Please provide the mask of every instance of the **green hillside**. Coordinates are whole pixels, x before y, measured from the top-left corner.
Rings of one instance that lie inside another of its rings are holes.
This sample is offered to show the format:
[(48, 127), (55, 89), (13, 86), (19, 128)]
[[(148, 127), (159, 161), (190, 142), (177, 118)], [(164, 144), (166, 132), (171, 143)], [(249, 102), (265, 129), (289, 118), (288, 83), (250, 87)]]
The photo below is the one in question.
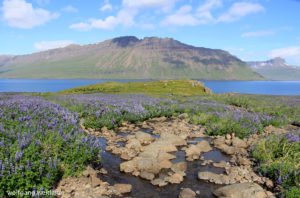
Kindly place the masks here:
[(255, 70), (267, 79), (274, 80), (289, 80), (294, 81), (292, 80), (299, 81), (300, 79), (300, 67), (299, 69), (290, 67), (291, 68), (287, 68), (288, 67), (284, 68), (271, 68), (273, 69), (265, 68)]
[(197, 81), (191, 80), (161, 80), (163, 81), (143, 82), (133, 82), (123, 83), (111, 82), (92, 85), (79, 87), (67, 90), (61, 92), (59, 93), (66, 94), (80, 94), (95, 93), (99, 93), (116, 94), (114, 93), (123, 94), (130, 94), (135, 93), (151, 95), (166, 95), (187, 96), (191, 96), (208, 94), (212, 92), (201, 83)]

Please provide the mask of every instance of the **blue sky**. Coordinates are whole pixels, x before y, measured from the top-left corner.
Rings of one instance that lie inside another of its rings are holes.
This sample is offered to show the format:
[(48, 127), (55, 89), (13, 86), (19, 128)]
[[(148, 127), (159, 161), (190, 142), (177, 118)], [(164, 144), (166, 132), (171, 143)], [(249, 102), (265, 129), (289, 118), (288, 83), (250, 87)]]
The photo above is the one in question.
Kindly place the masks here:
[(118, 36), (133, 35), (142, 38), (147, 36), (170, 37), (195, 46), (224, 49), (244, 60), (264, 60), (274, 57), (281, 56), (292, 64), (300, 65), (300, 1), (296, 0), (87, 0), (1, 0), (0, 30), (1, 40), (0, 54), (25, 54), (68, 45), (72, 43), (81, 44), (95, 43)]

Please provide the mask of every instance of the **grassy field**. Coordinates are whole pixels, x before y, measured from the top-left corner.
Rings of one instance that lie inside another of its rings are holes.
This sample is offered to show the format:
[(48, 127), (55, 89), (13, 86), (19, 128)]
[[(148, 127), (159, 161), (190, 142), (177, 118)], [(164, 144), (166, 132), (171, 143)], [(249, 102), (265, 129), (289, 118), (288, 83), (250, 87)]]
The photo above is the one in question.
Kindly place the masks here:
[[(118, 127), (125, 121), (133, 123), (139, 123), (151, 118), (163, 116), (170, 117), (184, 114), (191, 123), (205, 126), (208, 135), (223, 135), (234, 132), (239, 138), (244, 138), (250, 135), (263, 133), (265, 127), (271, 125), (281, 128), (293, 123), (300, 123), (300, 97), (267, 96), (230, 94), (214, 94), (197, 81), (187, 80), (167, 81), (124, 83), (107, 83), (75, 88), (58, 93), (38, 94), (0, 94), (0, 155), (3, 159), (0, 164), (3, 169), (0, 182), (0, 189), (4, 192), (17, 188), (21, 190), (31, 190), (36, 187), (40, 189), (51, 189), (54, 184), (64, 176), (75, 175), (81, 172), (85, 166), (99, 160), (100, 149), (97, 140), (83, 133), (79, 127), (79, 121), (84, 120), (85, 127), (96, 129), (104, 127), (111, 129)], [(272, 179), (275, 184), (282, 187), (281, 194), (288, 198), (296, 198), (300, 196), (299, 188), (300, 184), (300, 129), (276, 136), (269, 136), (259, 141), (252, 149), (252, 157), (256, 159), (259, 173)], [(11, 163), (17, 171), (10, 170)], [(28, 126), (33, 130), (28, 132)], [(30, 184), (25, 181), (31, 180)]]
[(157, 96), (166, 96), (170, 95), (177, 96), (189, 96), (202, 95), (212, 93), (209, 89), (203, 86), (203, 84), (197, 81), (187, 80), (166, 80), (164, 81), (142, 82), (135, 82), (123, 83), (111, 82), (100, 84), (85, 86), (67, 90), (60, 92), (62, 94), (87, 94), (91, 93), (122, 94), (128, 94), (132, 93), (137, 94), (143, 94)]

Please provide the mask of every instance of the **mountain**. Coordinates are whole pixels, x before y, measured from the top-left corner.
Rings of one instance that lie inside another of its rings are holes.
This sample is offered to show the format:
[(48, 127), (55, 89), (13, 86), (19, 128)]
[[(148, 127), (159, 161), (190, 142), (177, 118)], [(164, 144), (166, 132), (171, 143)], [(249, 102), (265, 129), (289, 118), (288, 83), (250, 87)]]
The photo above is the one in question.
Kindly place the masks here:
[(300, 80), (300, 67), (288, 65), (284, 59), (278, 57), (270, 60), (266, 61), (248, 62), (248, 65), (254, 70), (258, 73), (265, 77), (266, 79), (271, 80)]
[(170, 38), (147, 37), (142, 40), (132, 36), (125, 36), (104, 41), (99, 43), (87, 45), (71, 45), (64, 48), (55, 49), (26, 55), (15, 56), (7, 58), (0, 58), (0, 78), (95, 78), (118, 79), (173, 79), (180, 78), (237, 80), (251, 80), (262, 79), (262, 77), (247, 66), (247, 64), (236, 57), (222, 50), (191, 46)]

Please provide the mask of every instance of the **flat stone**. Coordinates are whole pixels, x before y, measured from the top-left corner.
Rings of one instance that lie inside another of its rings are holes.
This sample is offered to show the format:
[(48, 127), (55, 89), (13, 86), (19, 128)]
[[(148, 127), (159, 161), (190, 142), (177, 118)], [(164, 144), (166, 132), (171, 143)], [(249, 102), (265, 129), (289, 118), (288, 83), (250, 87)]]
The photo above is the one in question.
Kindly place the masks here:
[(183, 175), (179, 173), (176, 173), (174, 174), (168, 178), (168, 181), (173, 184), (178, 184), (182, 182), (183, 180)]
[(152, 186), (153, 185), (161, 187), (166, 186), (168, 184), (165, 180), (158, 178), (151, 181)]
[(177, 172), (185, 172), (187, 169), (187, 163), (185, 162), (179, 162), (174, 164), (173, 164), (171, 168), (172, 171)]
[(196, 193), (192, 190), (189, 188), (183, 188), (180, 193), (179, 196), (179, 198), (195, 198), (196, 197)]
[(151, 135), (144, 132), (136, 132), (135, 135), (136, 139), (142, 144), (150, 144), (154, 139)]
[(154, 179), (155, 175), (152, 173), (146, 172), (144, 171), (140, 173), (140, 177), (147, 180), (151, 180), (150, 181)]
[(117, 191), (122, 194), (128, 193), (132, 191), (132, 185), (130, 184), (116, 184), (113, 186), (116, 190)]
[(215, 191), (214, 190), (214, 195), (220, 198), (267, 198), (268, 196), (267, 194), (262, 187), (257, 184), (253, 183), (243, 183), (239, 184), (234, 184), (223, 187), (220, 188)]

